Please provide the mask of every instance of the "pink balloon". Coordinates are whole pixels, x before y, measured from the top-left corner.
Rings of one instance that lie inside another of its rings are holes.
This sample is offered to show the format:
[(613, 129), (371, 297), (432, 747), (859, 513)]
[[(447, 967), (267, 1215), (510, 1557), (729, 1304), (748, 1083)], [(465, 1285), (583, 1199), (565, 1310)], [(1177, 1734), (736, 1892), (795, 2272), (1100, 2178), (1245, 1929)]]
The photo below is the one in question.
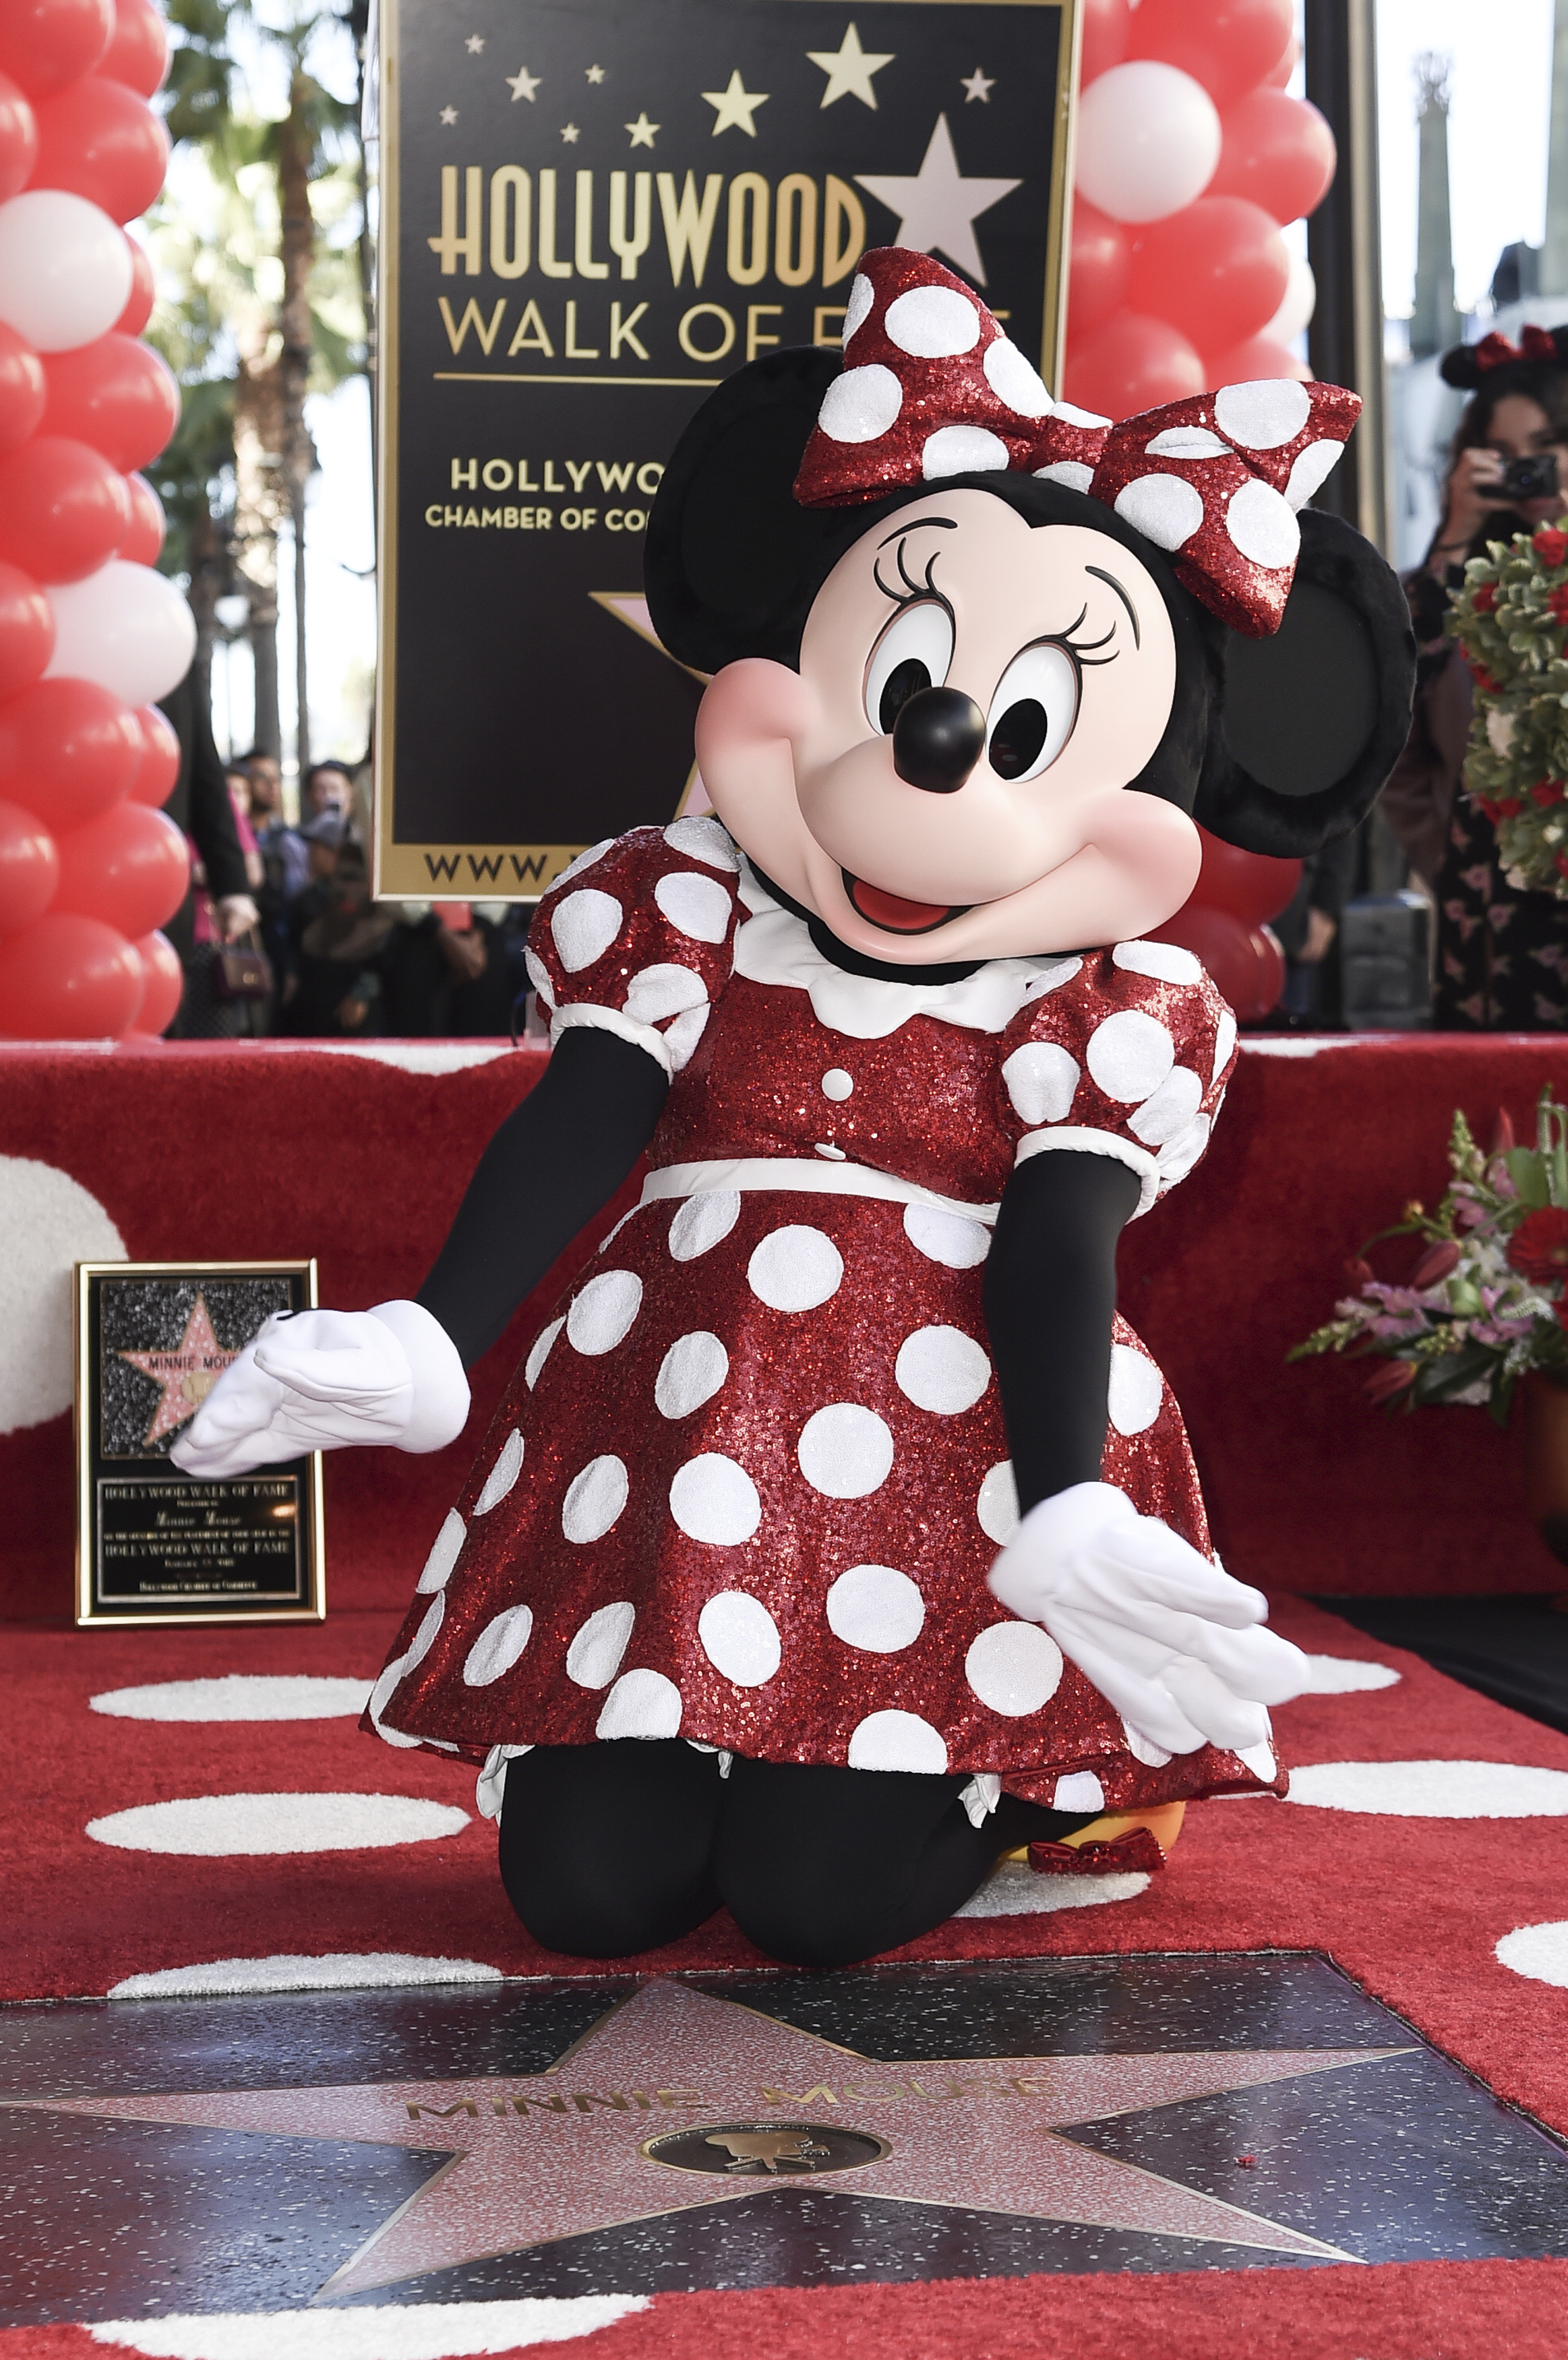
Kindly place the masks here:
[(38, 434), (0, 461), (0, 556), (45, 584), (67, 584), (83, 579), (113, 557), (125, 538), (132, 522), (132, 497), (124, 477), (98, 450), (58, 433)]
[(0, 320), (0, 453), (19, 446), (35, 432), (43, 416), (48, 389), (42, 359), (14, 328)]
[(101, 77), (123, 82), (145, 98), (150, 98), (161, 85), (168, 69), (169, 51), (168, 32), (163, 16), (149, 0), (114, 0), (114, 28), (106, 50), (97, 62), (96, 71)]
[(0, 202), (25, 188), (35, 166), (38, 149), (38, 136), (35, 114), (23, 92), (10, 77), (0, 72)]
[(46, 592), (33, 577), (9, 563), (0, 561), (0, 735), (5, 728), (4, 701), (39, 679), (50, 661), (55, 642), (54, 620)]
[(110, 926), (91, 918), (51, 911), (27, 928), (0, 942), (0, 1035), (21, 1040), (120, 1038), (134, 1025), (144, 998), (146, 974), (133, 944)]
[(7, 0), (0, 14), (0, 67), (34, 100), (46, 97), (89, 73), (106, 51), (113, 31), (113, 0)]
[(190, 855), (185, 837), (163, 814), (126, 799), (59, 840), (60, 876), (54, 908), (99, 920), (135, 938), (165, 923), (179, 908), (190, 887)]
[(1312, 382), (1312, 370), (1288, 347), (1267, 335), (1258, 333), (1207, 360), (1205, 384), (1216, 388), (1225, 385), (1248, 383), (1272, 377), (1285, 377), (1302, 382)]
[(165, 514), (157, 494), (145, 476), (136, 472), (125, 478), (132, 510), (130, 527), (116, 553), (123, 559), (148, 565), (155, 564), (162, 548), (166, 529)]
[(55, 831), (77, 830), (120, 801), (136, 776), (146, 751), (145, 735), (135, 713), (104, 688), (78, 677), (38, 680), (0, 706), (0, 796), (24, 803)]
[(1211, 383), (1195, 346), (1164, 320), (1123, 310), (1067, 353), (1063, 389), (1065, 399), (1079, 407), (1117, 419), (1208, 390)]
[(31, 925), (48, 909), (58, 885), (60, 864), (55, 840), (33, 813), (9, 801), (0, 801), (0, 935)]
[(49, 391), (44, 424), (47, 432), (74, 438), (103, 453), (118, 470), (128, 471), (144, 465), (162, 451), (179, 425), (180, 390), (168, 366), (151, 346), (129, 335), (113, 332), (81, 348), (48, 355), (45, 365)]
[(164, 805), (177, 781), (180, 765), (180, 752), (178, 736), (163, 713), (156, 705), (145, 705), (136, 711), (136, 717), (140, 726), (145, 748), (142, 762), (127, 792), (131, 801), (156, 809)]
[(133, 278), (131, 293), (124, 311), (113, 325), (113, 333), (139, 338), (150, 317), (156, 298), (156, 290), (150, 259), (137, 240), (127, 235), (126, 241), (131, 258)]
[(1126, 301), (1131, 266), (1131, 252), (1127, 230), (1080, 195), (1074, 204), (1069, 279), (1068, 337), (1078, 342), (1107, 321)]
[(1128, 49), (1132, 57), (1159, 60), (1175, 66), (1197, 79), (1223, 108), (1262, 81), (1275, 68), (1293, 37), (1293, 0), (1141, 0), (1133, 22)]
[(123, 82), (92, 74), (37, 106), (38, 156), (30, 180), (33, 187), (69, 191), (86, 198), (122, 224), (144, 213), (160, 191), (168, 165), (170, 140), (162, 122), (140, 95)]
[(1334, 180), (1336, 158), (1334, 137), (1325, 118), (1308, 102), (1264, 86), (1246, 95), (1222, 115), (1223, 142), (1220, 161), (1206, 194), (1239, 196), (1262, 207), (1277, 224), (1284, 224), (1313, 212)]
[(1080, 88), (1085, 88), (1099, 75), (1120, 62), (1127, 53), (1133, 23), (1132, 0), (1080, 0), (1083, 37)]
[(1260, 330), (1279, 308), (1289, 279), (1289, 255), (1273, 220), (1258, 206), (1236, 196), (1204, 196), (1178, 214), (1145, 226), (1134, 241), (1127, 300), (1133, 309), (1170, 322), (1201, 352), (1225, 347)]
[(172, 945), (161, 932), (153, 931), (137, 939), (133, 946), (141, 961), (145, 981), (145, 993), (134, 1028), (138, 1036), (151, 1038), (163, 1033), (178, 1011), (183, 989), (183, 969)]

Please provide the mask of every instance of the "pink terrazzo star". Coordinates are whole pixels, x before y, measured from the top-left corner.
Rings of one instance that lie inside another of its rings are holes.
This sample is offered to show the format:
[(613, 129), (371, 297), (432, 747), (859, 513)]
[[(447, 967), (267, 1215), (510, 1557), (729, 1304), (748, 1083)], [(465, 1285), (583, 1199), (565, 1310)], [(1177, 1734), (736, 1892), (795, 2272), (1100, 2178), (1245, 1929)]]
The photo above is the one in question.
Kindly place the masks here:
[(240, 1355), (219, 1345), (203, 1296), (198, 1294), (180, 1342), (173, 1347), (146, 1350), (121, 1350), (118, 1355), (163, 1387), (160, 1398), (142, 1447), (150, 1448), (192, 1416), (224, 1370)]
[[(824, 2191), (1149, 2233), (1345, 2262), (1353, 2255), (1059, 2136), (1063, 2127), (1312, 2073), (1367, 2067), (1402, 2049), (1277, 2050), (1068, 2056), (879, 2063), (754, 2010), (658, 1979), (614, 2009), (544, 2074), (522, 2078), (26, 2101), (34, 2110), (443, 2150), (452, 2157), (323, 2286), (317, 2298), (347, 2295), (550, 2241), (749, 2195), (786, 2180), (761, 2158), (727, 2171), (674, 2169), (643, 2154), (644, 2142), (684, 2128), (817, 2125), (872, 2135), (887, 2152), (823, 2179)], [(760, 2142), (783, 2160), (795, 2143)]]

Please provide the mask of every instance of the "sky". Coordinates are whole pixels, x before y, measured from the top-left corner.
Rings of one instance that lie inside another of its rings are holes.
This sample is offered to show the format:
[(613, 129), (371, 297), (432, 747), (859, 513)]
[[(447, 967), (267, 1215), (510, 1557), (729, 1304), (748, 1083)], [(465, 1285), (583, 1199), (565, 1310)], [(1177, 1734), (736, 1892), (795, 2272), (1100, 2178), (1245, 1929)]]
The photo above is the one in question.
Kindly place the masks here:
[[(1501, 246), (1516, 239), (1540, 244), (1544, 214), (1552, 0), (1377, 0), (1384, 309), (1396, 319), (1410, 311), (1416, 251), (1416, 60), (1429, 51), (1449, 60), (1451, 101), (1449, 145), (1456, 294), (1461, 312), (1482, 306)], [(307, 552), (312, 746), (319, 754), (357, 755), (365, 747), (366, 692), (375, 663), (374, 526), (367, 393), (362, 379), (308, 405), (322, 467), (310, 488)], [(242, 647), (214, 664), (214, 719), (221, 746), (248, 744), (252, 712), (247, 654)], [(284, 608), (280, 626), (286, 743), (293, 735), (291, 551), (279, 550)], [(352, 93), (354, 68), (345, 36), (328, 31), (311, 62), (323, 80), (346, 96)], [(265, 55), (256, 47), (244, 54), (251, 101), (264, 114), (282, 113), (283, 93)]]

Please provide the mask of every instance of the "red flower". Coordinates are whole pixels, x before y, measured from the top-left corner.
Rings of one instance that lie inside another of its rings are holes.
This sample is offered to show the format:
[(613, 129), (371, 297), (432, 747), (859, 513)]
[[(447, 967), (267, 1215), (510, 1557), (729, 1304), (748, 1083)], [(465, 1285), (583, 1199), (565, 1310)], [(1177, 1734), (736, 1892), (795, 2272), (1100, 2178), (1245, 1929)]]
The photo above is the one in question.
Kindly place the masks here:
[(1390, 1358), (1367, 1381), (1365, 1390), (1369, 1399), (1377, 1404), (1391, 1402), (1413, 1383), (1416, 1372), (1414, 1366), (1407, 1360)]
[(1557, 587), (1550, 594), (1547, 603), (1549, 611), (1558, 622), (1568, 621), (1568, 584)]
[(1532, 536), (1532, 548), (1545, 564), (1554, 567), (1561, 565), (1568, 559), (1568, 534), (1558, 529), (1541, 528)]
[(1495, 610), (1497, 596), (1496, 585), (1481, 585), (1473, 595), (1472, 603), (1474, 610), (1479, 613), (1490, 613)]
[(1536, 783), (1530, 791), (1532, 800), (1539, 805), (1545, 807), (1562, 799), (1564, 791), (1563, 782), (1555, 780), (1544, 780)]
[(1431, 1247), (1415, 1268), (1410, 1283), (1413, 1288), (1421, 1289), (1435, 1285), (1449, 1276), (1461, 1260), (1461, 1247), (1451, 1241), (1439, 1241)]
[(1516, 796), (1509, 796), (1501, 800), (1497, 806), (1498, 815), (1505, 819), (1510, 819), (1518, 815), (1523, 808), (1521, 799)]
[(1500, 694), (1499, 684), (1477, 660), (1466, 654), (1465, 661), (1477, 687), (1485, 693)]
[(1554, 857), (1554, 864), (1560, 875), (1568, 878), (1568, 855), (1560, 854)]
[(1495, 1128), (1488, 1153), (1491, 1159), (1514, 1149), (1516, 1143), (1516, 1135), (1511, 1118), (1506, 1109), (1498, 1108)]
[(1526, 1279), (1541, 1286), (1568, 1280), (1568, 1210), (1549, 1207), (1528, 1215), (1512, 1236), (1508, 1248), (1508, 1261)]

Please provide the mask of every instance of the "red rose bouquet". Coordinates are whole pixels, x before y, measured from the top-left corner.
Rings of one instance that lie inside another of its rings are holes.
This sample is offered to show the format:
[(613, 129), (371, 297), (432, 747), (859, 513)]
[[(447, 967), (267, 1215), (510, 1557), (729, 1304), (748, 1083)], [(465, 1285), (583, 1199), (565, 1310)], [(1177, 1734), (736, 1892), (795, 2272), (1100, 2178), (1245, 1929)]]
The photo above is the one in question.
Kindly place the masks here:
[(1568, 897), (1568, 663), (1563, 646), (1568, 626), (1568, 530), (1546, 527), (1490, 544), (1486, 557), (1470, 560), (1452, 609), (1452, 625), (1475, 681), (1475, 717), (1463, 773), (1465, 789), (1493, 823), (1508, 882)]

